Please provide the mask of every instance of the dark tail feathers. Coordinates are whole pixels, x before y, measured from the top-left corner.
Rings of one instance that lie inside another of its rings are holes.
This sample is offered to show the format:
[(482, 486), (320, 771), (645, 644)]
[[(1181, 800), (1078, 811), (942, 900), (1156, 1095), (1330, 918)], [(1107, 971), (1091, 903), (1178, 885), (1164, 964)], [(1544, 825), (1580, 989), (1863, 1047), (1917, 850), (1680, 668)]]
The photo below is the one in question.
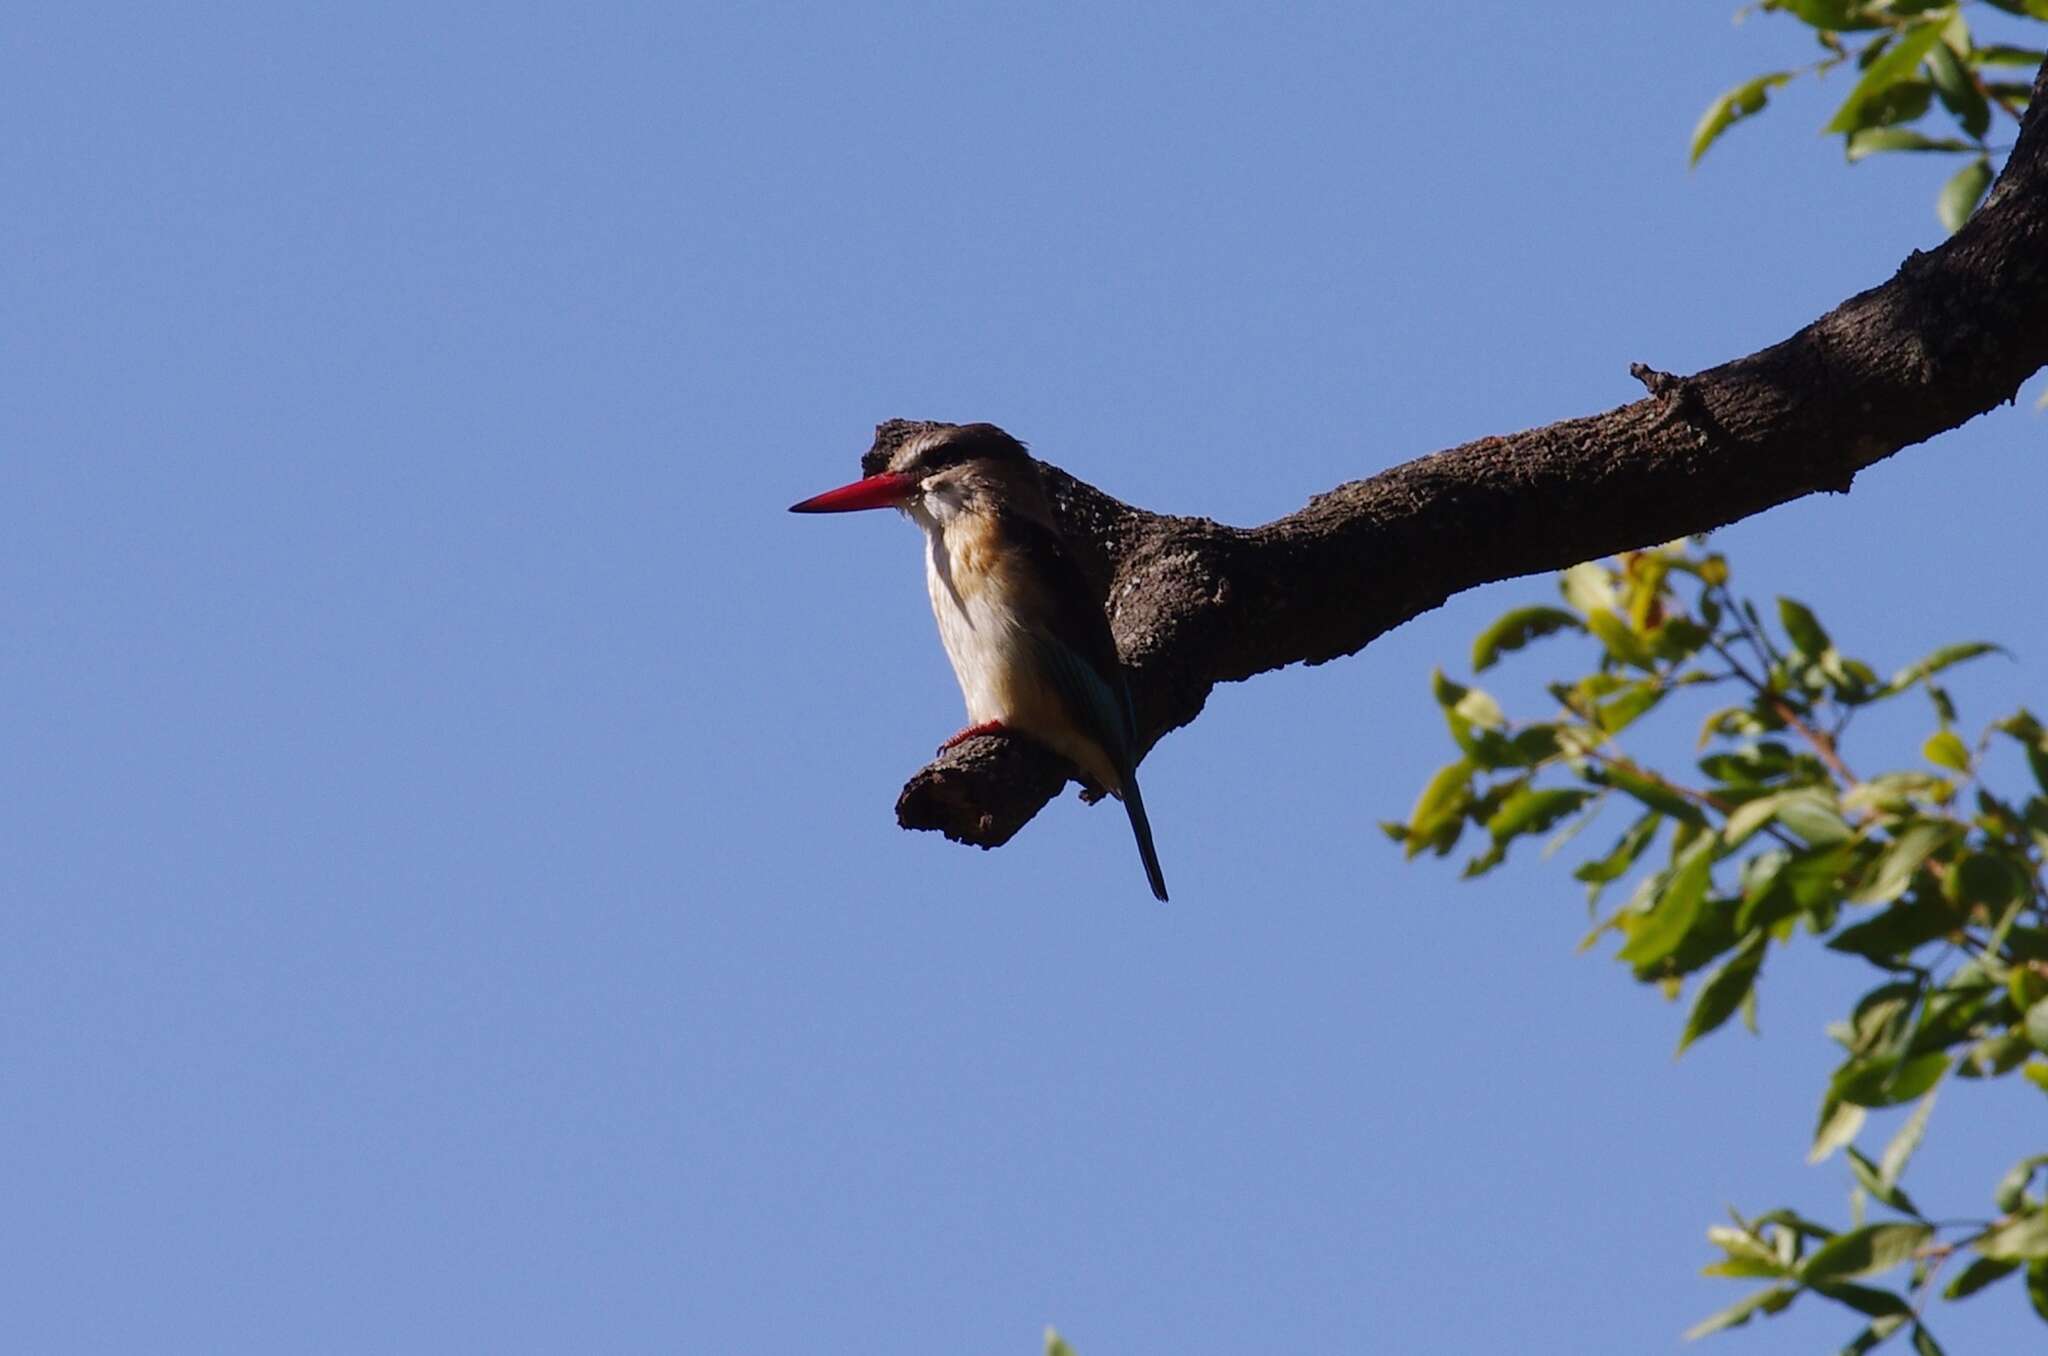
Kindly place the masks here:
[(1122, 802), (1128, 814), (1151, 890), (1155, 897), (1163, 902), (1168, 900), (1168, 894), (1156, 852), (1151, 831), (1135, 776), (1134, 771), (1126, 771), (1123, 776)]

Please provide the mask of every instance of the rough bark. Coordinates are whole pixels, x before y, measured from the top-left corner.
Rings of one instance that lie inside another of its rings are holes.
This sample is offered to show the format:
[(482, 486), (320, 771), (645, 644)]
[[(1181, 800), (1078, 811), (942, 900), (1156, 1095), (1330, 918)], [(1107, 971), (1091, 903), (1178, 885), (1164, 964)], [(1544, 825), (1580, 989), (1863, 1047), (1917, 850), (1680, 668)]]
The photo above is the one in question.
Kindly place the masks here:
[[(1913, 253), (1887, 282), (1855, 296), (1780, 343), (1688, 377), (1632, 366), (1650, 397), (1607, 412), (1448, 449), (1316, 496), (1301, 510), (1255, 529), (1146, 512), (1047, 466), (1063, 529), (1102, 589), (1131, 684), (1144, 748), (1198, 716), (1212, 687), (1298, 662), (1316, 664), (1356, 652), (1380, 634), (1470, 588), (1711, 529), (1819, 490), (1847, 492), (1857, 471), (2011, 400), (2048, 357), (2048, 70), (2043, 68), (2008, 164), (1978, 214), (1938, 249)], [(897, 801), (899, 823), (985, 848), (1003, 844), (1064, 786), (1071, 769), (1051, 752), (1022, 739), (985, 735), (952, 748), (913, 776)]]

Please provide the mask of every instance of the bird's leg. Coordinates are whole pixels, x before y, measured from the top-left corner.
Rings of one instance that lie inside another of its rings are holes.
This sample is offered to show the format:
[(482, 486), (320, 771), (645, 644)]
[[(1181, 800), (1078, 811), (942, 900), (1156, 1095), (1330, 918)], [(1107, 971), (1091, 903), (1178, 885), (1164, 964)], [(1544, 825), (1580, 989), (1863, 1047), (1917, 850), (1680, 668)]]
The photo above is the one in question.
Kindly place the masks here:
[(991, 720), (970, 726), (956, 733), (939, 746), (938, 752), (942, 753), (951, 748), (974, 737), (991, 734), (1003, 734), (1008, 732), (1000, 721)]

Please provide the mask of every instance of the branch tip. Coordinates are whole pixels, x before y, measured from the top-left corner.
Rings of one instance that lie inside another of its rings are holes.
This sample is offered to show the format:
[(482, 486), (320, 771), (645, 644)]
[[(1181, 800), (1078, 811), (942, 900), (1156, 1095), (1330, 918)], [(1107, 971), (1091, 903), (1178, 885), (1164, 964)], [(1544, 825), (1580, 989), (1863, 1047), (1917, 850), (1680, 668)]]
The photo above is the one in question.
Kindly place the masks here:
[(1641, 362), (1632, 362), (1628, 368), (1630, 375), (1642, 383), (1651, 396), (1663, 399), (1675, 389), (1681, 389), (1685, 384), (1683, 379), (1653, 368)]

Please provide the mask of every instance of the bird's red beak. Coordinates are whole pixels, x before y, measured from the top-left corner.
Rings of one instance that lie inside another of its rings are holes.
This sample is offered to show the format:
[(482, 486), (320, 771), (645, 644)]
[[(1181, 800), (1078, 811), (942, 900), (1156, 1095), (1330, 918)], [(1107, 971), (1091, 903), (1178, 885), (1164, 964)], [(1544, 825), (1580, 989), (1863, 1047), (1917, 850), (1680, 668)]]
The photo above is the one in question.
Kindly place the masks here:
[(917, 486), (916, 477), (895, 473), (880, 473), (812, 497), (791, 506), (790, 512), (807, 513), (839, 512), (899, 506), (911, 497)]

